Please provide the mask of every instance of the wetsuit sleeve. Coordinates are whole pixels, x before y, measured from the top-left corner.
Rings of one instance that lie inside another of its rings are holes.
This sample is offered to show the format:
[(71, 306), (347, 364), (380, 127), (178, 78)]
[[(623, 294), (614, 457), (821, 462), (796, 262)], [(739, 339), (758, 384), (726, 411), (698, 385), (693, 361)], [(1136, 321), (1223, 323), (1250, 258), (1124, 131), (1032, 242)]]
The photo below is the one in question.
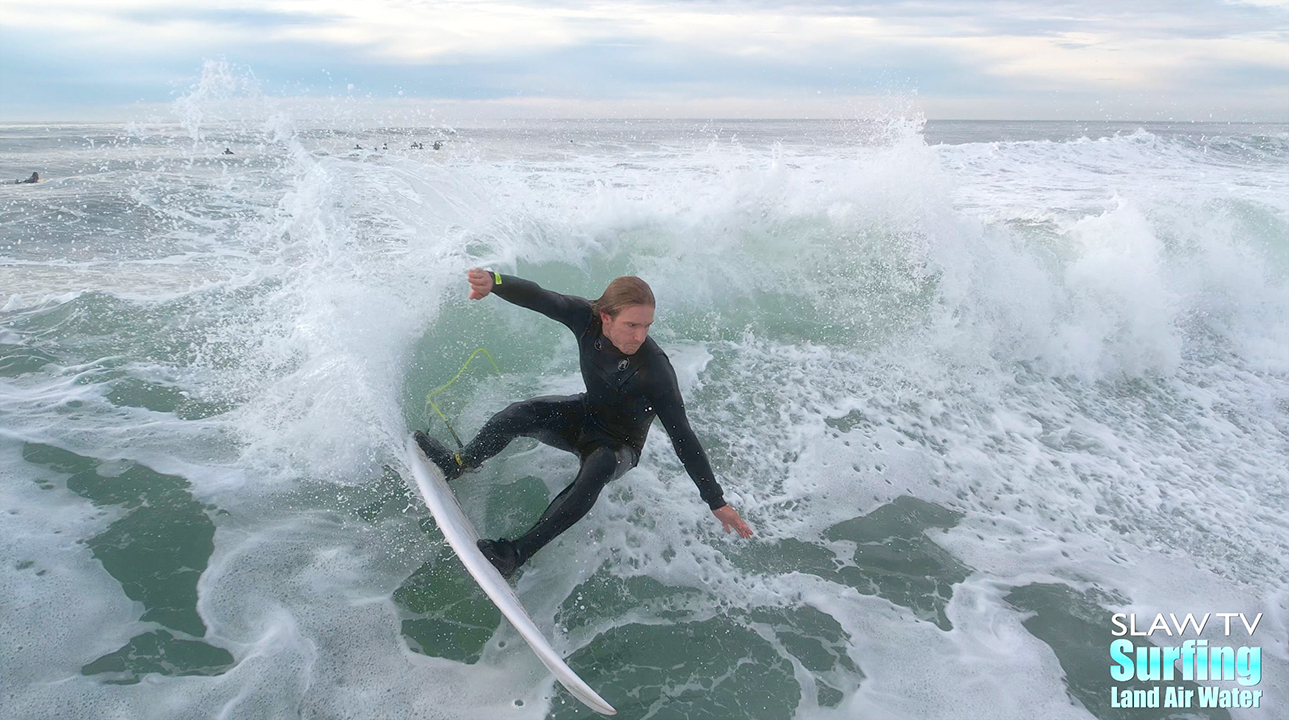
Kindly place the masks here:
[(675, 452), (698, 489), (703, 499), (713, 511), (726, 505), (722, 489), (716, 480), (708, 459), (697, 437), (689, 424), (675, 374), (670, 362), (664, 357), (659, 368), (661, 372), (657, 391), (653, 401), (655, 411), (672, 441)]
[(494, 285), (491, 292), (509, 302), (540, 313), (569, 327), (575, 334), (579, 334), (587, 328), (593, 318), (590, 301), (580, 297), (565, 295), (544, 289), (534, 282), (513, 276), (493, 272)]

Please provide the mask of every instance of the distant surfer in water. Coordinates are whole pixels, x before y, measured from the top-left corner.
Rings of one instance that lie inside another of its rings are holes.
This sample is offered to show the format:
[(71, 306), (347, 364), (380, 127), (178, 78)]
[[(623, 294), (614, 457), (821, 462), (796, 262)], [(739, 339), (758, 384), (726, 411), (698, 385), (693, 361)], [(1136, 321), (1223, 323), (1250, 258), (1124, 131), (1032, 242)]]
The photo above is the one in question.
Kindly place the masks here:
[(24, 180), (15, 180), (13, 184), (33, 184), (39, 182), (39, 176), (38, 172), (33, 172), (31, 176)]
[(689, 424), (674, 371), (665, 353), (648, 335), (656, 306), (650, 286), (637, 277), (620, 277), (612, 281), (597, 301), (551, 292), (530, 281), (475, 268), (467, 271), (471, 299), (481, 299), (492, 294), (561, 322), (576, 335), (586, 393), (568, 396), (546, 396), (514, 403), (488, 420), (475, 438), (458, 454), (419, 430), (414, 437), (425, 454), (451, 481), (497, 454), (518, 436), (526, 436), (577, 455), (582, 463), (574, 480), (553, 500), (534, 526), (519, 539), (479, 540), (479, 549), (505, 577), (515, 573), (531, 556), (587, 514), (606, 484), (637, 465), (654, 416), (660, 418), (684, 467), (726, 532), (735, 531), (745, 539), (753, 534), (749, 526), (725, 500), (701, 444)]

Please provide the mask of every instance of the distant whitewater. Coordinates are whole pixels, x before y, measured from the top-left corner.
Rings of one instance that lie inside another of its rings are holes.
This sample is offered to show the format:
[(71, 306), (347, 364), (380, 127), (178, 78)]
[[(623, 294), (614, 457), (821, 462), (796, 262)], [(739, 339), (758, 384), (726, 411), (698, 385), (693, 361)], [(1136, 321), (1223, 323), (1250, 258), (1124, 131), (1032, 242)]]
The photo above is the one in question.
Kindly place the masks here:
[[(581, 718), (590, 712), (563, 692), (462, 571), (408, 483), (400, 452), (411, 429), (447, 434), (424, 400), (478, 347), (490, 349), (502, 372), (477, 362), (440, 398), (463, 435), (513, 399), (580, 390), (572, 337), (559, 325), (499, 301), (466, 303), (465, 269), (491, 266), (563, 292), (594, 297), (613, 276), (638, 273), (652, 284), (659, 302), (654, 335), (675, 363), (690, 416), (728, 494), (759, 534), (751, 543), (724, 537), (657, 427), (638, 468), (608, 487), (589, 517), (534, 558), (517, 585), (526, 607), (577, 671), (627, 718), (1168, 718), (1181, 710), (1121, 708), (1111, 675), (1112, 614), (1263, 614), (1253, 637), (1212, 620), (1202, 635), (1213, 645), (1261, 646), (1260, 707), (1187, 709), (1198, 718), (1284, 718), (1289, 692), (1289, 126), (1218, 124), (926, 123), (907, 117), (806, 122), (552, 121), (465, 127), (390, 125), (352, 102), (330, 115), (291, 117), (261, 99), (210, 99), (200, 90), (180, 103), (174, 124), (0, 126), (0, 179), (41, 174), (44, 184), (0, 186), (0, 689), (6, 718), (342, 717)], [(519, 442), (458, 488), (467, 513), (492, 537), (522, 532), (573, 473), (573, 457)]]

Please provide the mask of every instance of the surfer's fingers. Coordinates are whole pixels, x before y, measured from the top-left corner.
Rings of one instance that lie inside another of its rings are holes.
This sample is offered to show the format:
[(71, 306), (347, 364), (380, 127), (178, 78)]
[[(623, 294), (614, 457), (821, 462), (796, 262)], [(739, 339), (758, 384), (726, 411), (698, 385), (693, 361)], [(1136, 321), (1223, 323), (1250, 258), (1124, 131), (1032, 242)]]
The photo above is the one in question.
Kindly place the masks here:
[(728, 521), (723, 521), (724, 530), (727, 534), (734, 530), (740, 537), (746, 538), (752, 535), (750, 528), (740, 517), (739, 519)]
[(752, 536), (752, 531), (745, 521), (740, 517), (737, 522), (733, 526), (739, 535), (744, 538), (748, 538)]

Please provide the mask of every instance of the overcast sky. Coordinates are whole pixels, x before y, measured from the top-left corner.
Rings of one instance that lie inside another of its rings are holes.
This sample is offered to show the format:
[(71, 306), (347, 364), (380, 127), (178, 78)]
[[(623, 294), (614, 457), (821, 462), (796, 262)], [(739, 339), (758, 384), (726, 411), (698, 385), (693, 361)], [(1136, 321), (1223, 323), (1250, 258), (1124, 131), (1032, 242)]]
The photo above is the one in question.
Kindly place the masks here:
[(1289, 0), (864, 0), (828, 2), (634, 2), (364, 0), (0, 0), (0, 120), (130, 119), (147, 107), (162, 107), (190, 89), (208, 60), (222, 60), (267, 95), (281, 97), (355, 97), (371, 103), (419, 104), (443, 115), (610, 117), (844, 117), (867, 102), (910, 102), (930, 118), (1138, 120), (1159, 119), (1289, 121)]

